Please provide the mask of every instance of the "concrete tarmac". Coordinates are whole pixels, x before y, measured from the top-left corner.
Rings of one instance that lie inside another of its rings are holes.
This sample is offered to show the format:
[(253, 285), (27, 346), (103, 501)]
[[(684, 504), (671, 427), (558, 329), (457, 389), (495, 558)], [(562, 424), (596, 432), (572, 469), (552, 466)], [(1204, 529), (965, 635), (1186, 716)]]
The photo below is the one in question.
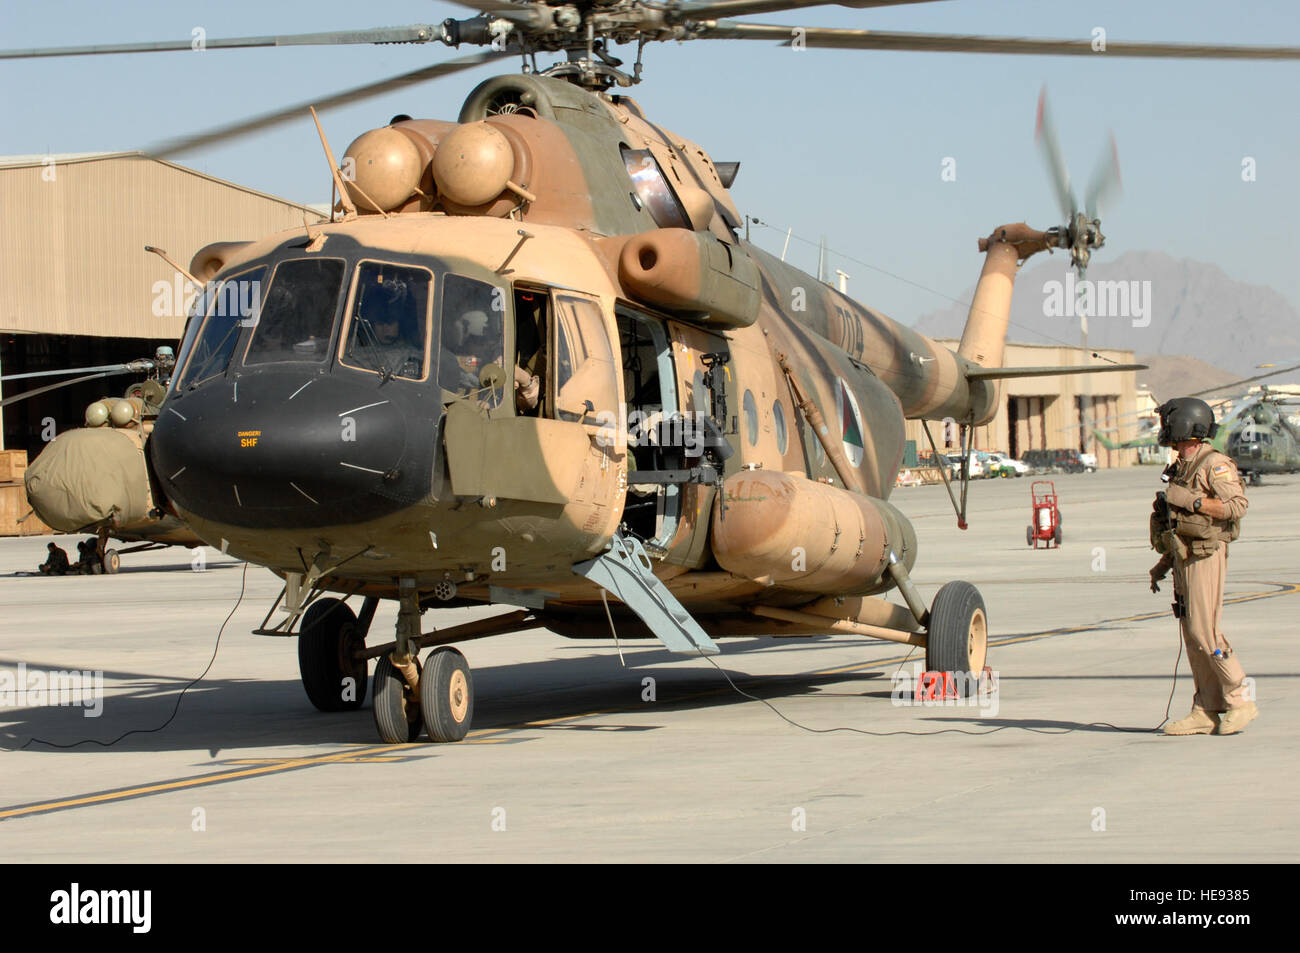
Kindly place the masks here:
[[(206, 549), (200, 562), (183, 548), (126, 556), (118, 576), (30, 578), (50, 537), (0, 540), (0, 691), (7, 671), (102, 671), (102, 709), (34, 704), (30, 697), (0, 699), (0, 848), (8, 862), (385, 861), (1003, 862), (1020, 861), (1244, 863), (1300, 860), (1300, 812), (1296, 812), (1300, 588), (1300, 476), (1274, 477), (1248, 491), (1251, 504), (1241, 540), (1232, 545), (1224, 628), (1255, 684), (1262, 716), (1239, 736), (1159, 737), (1180, 647), (1167, 584), (1158, 596), (1148, 591), (1147, 517), (1159, 467), (1053, 477), (1062, 501), (1064, 545), (1047, 551), (1026, 546), (1031, 478), (972, 483), (969, 531), (959, 532), (942, 486), (898, 489), (891, 498), (916, 524), (921, 549), (914, 577), (927, 601), (950, 578), (977, 584), (988, 606), (999, 695), (962, 707), (895, 704), (923, 652), (843, 634), (804, 640), (728, 639), (717, 661), (673, 656), (651, 641), (623, 641), (624, 667), (612, 642), (567, 640), (541, 630), (463, 644), (477, 688), (474, 731), (461, 745), (379, 745), (370, 711), (323, 715), (311, 707), (298, 681), (295, 640), (251, 635), (280, 589), (274, 575)], [(425, 630), (504, 610), (496, 608), (426, 613)], [(1177, 719), (1190, 709), (1192, 679), (1184, 657), (1170, 714)], [(390, 639), (396, 608), (386, 603), (373, 624), (371, 642)], [(210, 671), (176, 703), (182, 689), (205, 669), (226, 616), (231, 615)]]

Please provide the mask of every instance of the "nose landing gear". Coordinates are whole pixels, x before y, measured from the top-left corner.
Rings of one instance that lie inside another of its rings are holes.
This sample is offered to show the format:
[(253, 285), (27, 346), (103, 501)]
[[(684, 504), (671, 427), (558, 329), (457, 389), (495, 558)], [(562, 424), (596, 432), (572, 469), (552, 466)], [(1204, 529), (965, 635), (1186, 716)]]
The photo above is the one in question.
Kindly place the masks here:
[(458, 742), (468, 734), (473, 714), (473, 683), (468, 663), (460, 651), (449, 646), (434, 647), (422, 669), (417, 655), (421, 641), (419, 596), (412, 580), (402, 579), (399, 591), (399, 611), (395, 642), (391, 652), (381, 657), (375, 674), (374, 703), (375, 721), (381, 740), (387, 743), (414, 742), (423, 728), (433, 742)]
[[(425, 634), (420, 633), (420, 597), (411, 584), (399, 588), (399, 610), (396, 641), (368, 648), (364, 641), (379, 599), (366, 597), (358, 618), (340, 598), (320, 597), (302, 615), (299, 649), (300, 673), (309, 698), (318, 709), (329, 712), (359, 709), (364, 701), (367, 660), (379, 660), (373, 678), (373, 713), (380, 740), (391, 745), (414, 742), (424, 730), (432, 742), (456, 742), (465, 739), (472, 725), (474, 710), (474, 685), (470, 667), (463, 654), (449, 643), (535, 629), (539, 623), (531, 611), (523, 609), (456, 625)], [(257, 633), (284, 636), (289, 632), (264, 627)], [(418, 656), (421, 647), (434, 646), (421, 666)], [(355, 684), (355, 696), (345, 690)]]

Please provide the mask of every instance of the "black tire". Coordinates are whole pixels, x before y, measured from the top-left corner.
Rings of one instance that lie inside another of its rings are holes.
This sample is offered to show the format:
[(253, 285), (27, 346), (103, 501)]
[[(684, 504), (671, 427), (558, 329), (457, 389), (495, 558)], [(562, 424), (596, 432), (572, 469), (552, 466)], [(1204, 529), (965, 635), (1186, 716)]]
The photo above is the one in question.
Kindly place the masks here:
[(940, 589), (931, 607), (926, 650), (926, 667), (927, 671), (954, 673), (958, 695), (970, 695), (978, 692), (979, 679), (987, 658), (987, 615), (982, 597), (976, 587), (965, 581), (951, 581)]
[[(388, 656), (381, 656), (374, 674), (373, 705), (375, 723), (382, 742), (392, 744), (415, 742), (421, 732), (422, 720), (418, 698), (407, 686), (400, 672), (396, 669)], [(418, 659), (413, 659), (413, 663), (419, 669)]]
[(120, 569), (120, 554), (114, 549), (108, 549), (105, 553), (102, 562), (103, 572), (107, 574), (117, 574)]
[(1054, 530), (1054, 536), (1055, 544), (1059, 547), (1062, 541), (1062, 530), (1059, 520)]
[(1027, 545), (1034, 546), (1034, 529), (1032, 525), (1027, 526), (1026, 535)]
[[(332, 597), (323, 597), (312, 603), (304, 613), (298, 641), (298, 657), (301, 680), (309, 700), (320, 712), (335, 712), (360, 709), (364, 702), (367, 688), (367, 662), (352, 657), (354, 651), (364, 645), (364, 639), (359, 633), (357, 619), (352, 609), (340, 600)], [(346, 678), (352, 678), (352, 698), (347, 698)]]
[(443, 743), (461, 741), (467, 734), (472, 724), (474, 704), (473, 682), (469, 665), (460, 651), (450, 647), (439, 647), (427, 657), (421, 681), (421, 706), (425, 729), (431, 741)]

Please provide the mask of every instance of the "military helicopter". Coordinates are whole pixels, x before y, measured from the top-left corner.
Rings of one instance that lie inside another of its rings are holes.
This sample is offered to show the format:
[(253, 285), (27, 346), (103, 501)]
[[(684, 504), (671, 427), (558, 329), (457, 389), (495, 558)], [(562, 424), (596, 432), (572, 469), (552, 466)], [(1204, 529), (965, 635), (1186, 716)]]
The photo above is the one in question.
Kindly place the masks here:
[[(121, 567), (121, 556), (174, 545), (197, 546), (203, 543), (175, 516), (154, 505), (143, 449), (163, 402), (175, 363), (174, 348), (160, 345), (153, 357), (120, 364), (13, 375), (5, 380), (34, 376), (78, 374), (82, 376), (4, 398), (6, 404), (71, 384), (122, 373), (143, 374), (145, 379), (131, 383), (120, 397), (109, 395), (89, 403), (84, 414), (85, 426), (60, 433), (42, 451), (24, 472), (24, 489), (35, 516), (59, 533), (94, 533), (93, 573), (116, 574)], [(132, 544), (123, 549), (108, 547), (110, 539)]]
[[(957, 420), (967, 453), (972, 428), (994, 417), (1002, 378), (1113, 371), (1118, 367), (1001, 367), (1015, 271), (1032, 254), (1061, 247), (1080, 268), (1104, 241), (1098, 219), (1081, 212), (1044, 231), (1009, 223), (978, 239), (985, 261), (959, 348), (946, 349), (746, 242), (729, 188), (738, 170), (649, 119), (635, 101), (614, 91), (639, 82), (647, 42), (704, 39), (791, 40), (791, 28), (713, 18), (817, 5), (777, 0), (618, 3), (485, 3), (476, 17), (408, 28), (208, 42), (208, 48), (305, 43), (404, 42), (492, 48), (321, 100), (334, 105), (467, 68), (495, 56), (520, 55), (526, 71), (492, 78), (473, 89), (454, 121), (400, 117), (353, 140), (339, 163), (317, 122), (337, 196), (337, 219), (254, 241), (209, 245), (191, 272), (214, 285), (214, 302), (184, 337), (174, 378), (148, 444), (151, 475), (174, 511), (206, 541), (283, 576), (285, 585), (257, 632), (297, 636), (306, 695), (322, 711), (360, 708), (372, 657), (375, 726), (385, 742), (462, 740), (473, 721), (473, 675), (454, 643), (541, 626), (566, 636), (651, 635), (683, 655), (716, 653), (715, 637), (848, 632), (923, 647), (930, 670), (979, 675), (986, 661), (989, 621), (976, 587), (949, 581), (927, 607), (909, 576), (918, 554), (913, 526), (887, 499), (903, 455), (905, 418)], [(1089, 55), (1088, 42), (809, 29), (799, 32), (809, 47)], [(1112, 43), (1113, 55), (1296, 58), (1300, 50)], [(497, 616), (424, 632), (425, 610), (487, 604), (513, 607)], [(299, 111), (296, 107), (172, 142), (172, 151), (267, 126)], [(379, 599), (398, 601), (395, 639), (375, 646), (365, 642)], [(29, 51), (6, 56), (113, 53), (181, 48), (167, 43)], [(626, 73), (610, 45), (635, 42), (637, 63)], [(560, 63), (539, 69), (537, 54), (562, 52)]]
[[(1219, 420), (1215, 435), (1209, 442), (1215, 449), (1233, 458), (1241, 475), (1252, 485), (1259, 485), (1262, 473), (1287, 473), (1300, 471), (1300, 423), (1283, 409), (1292, 403), (1292, 399), (1271, 394), (1267, 385), (1261, 385), (1259, 392), (1245, 391), (1226, 396), (1211, 397), (1226, 390), (1300, 369), (1298, 364), (1280, 368), (1188, 395), (1208, 398)], [(1127, 441), (1114, 441), (1105, 436), (1106, 431), (1089, 423), (1093, 436), (1107, 449), (1146, 449), (1158, 447), (1157, 435), (1152, 428)], [(1142, 414), (1127, 414), (1120, 417), (1141, 416), (1145, 425), (1149, 421)], [(1222, 416), (1220, 407), (1233, 409), (1226, 417)]]
[(1226, 438), (1226, 452), (1236, 463), (1241, 474), (1252, 485), (1259, 485), (1263, 474), (1293, 473), (1300, 470), (1300, 426), (1294, 414), (1289, 414), (1286, 408), (1295, 404), (1294, 400), (1275, 395), (1265, 385), (1259, 394), (1237, 413)]

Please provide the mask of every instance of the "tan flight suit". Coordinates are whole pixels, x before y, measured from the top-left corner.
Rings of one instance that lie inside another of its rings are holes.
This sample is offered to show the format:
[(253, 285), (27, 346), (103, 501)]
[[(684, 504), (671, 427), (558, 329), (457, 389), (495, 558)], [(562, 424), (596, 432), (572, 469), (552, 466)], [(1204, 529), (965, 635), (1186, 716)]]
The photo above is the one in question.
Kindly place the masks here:
[[(1186, 607), (1183, 635), (1195, 684), (1194, 706), (1209, 712), (1221, 713), (1249, 703), (1244, 686), (1245, 673), (1221, 628), (1222, 609), (1229, 543), (1223, 540), (1190, 540), (1188, 555), (1174, 562), (1174, 590), (1182, 596)], [(1192, 457), (1179, 461), (1172, 482), (1184, 485), (1196, 495), (1212, 497), (1225, 503), (1229, 519), (1245, 517), (1248, 503), (1237, 469), (1231, 458), (1214, 450), (1209, 444), (1203, 444)], [(1212, 520), (1211, 525), (1225, 531), (1229, 520)], [(1174, 508), (1175, 519), (1187, 513)], [(1216, 649), (1224, 654), (1215, 658)]]

